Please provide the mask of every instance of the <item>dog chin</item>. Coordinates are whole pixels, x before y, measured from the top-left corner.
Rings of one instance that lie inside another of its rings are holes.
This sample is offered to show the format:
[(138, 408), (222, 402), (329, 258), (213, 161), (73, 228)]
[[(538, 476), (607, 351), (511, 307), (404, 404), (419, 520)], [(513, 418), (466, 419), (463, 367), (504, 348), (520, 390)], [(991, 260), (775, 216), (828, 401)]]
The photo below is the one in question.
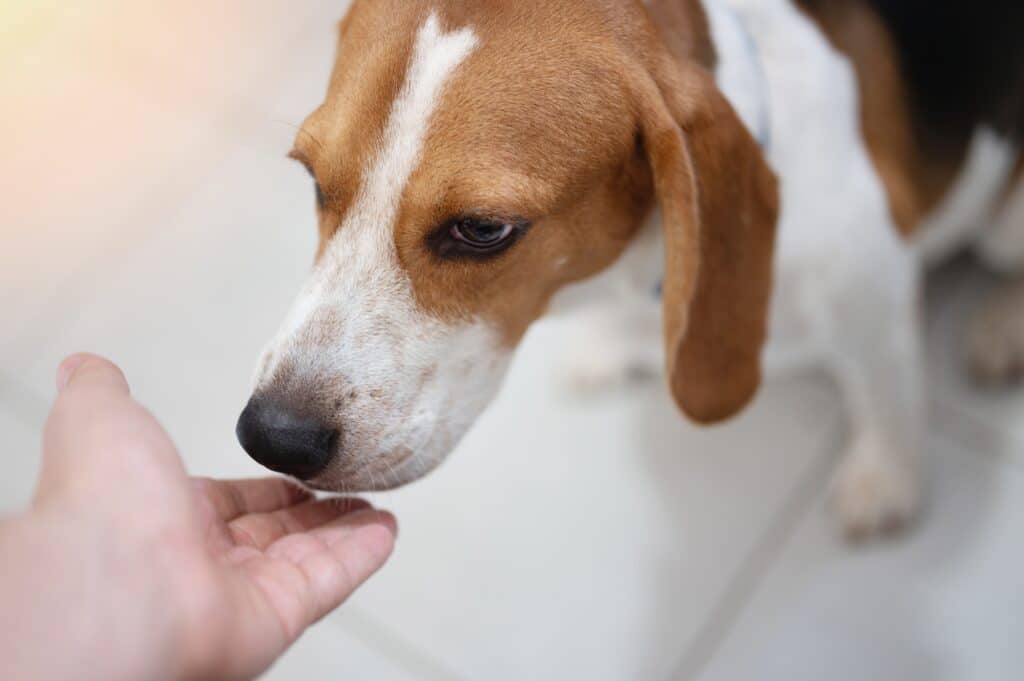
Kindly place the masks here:
[(432, 472), (440, 462), (427, 463), (425, 459), (415, 456), (398, 465), (380, 465), (380, 461), (369, 463), (364, 467), (347, 471), (328, 471), (316, 479), (303, 483), (310, 489), (321, 492), (347, 494), (355, 494), (392, 491), (421, 480)]

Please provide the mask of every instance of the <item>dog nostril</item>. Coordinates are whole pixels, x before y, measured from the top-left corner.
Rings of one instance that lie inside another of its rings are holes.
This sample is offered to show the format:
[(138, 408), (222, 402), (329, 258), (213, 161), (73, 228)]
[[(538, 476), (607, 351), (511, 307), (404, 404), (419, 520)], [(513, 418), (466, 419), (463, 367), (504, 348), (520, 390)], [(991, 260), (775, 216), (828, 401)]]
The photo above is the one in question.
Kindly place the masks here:
[(236, 434), (243, 449), (256, 461), (270, 470), (303, 480), (310, 480), (323, 471), (329, 463), (339, 431), (326, 428), (314, 420), (304, 417), (268, 400), (253, 398), (240, 416), (236, 429)]

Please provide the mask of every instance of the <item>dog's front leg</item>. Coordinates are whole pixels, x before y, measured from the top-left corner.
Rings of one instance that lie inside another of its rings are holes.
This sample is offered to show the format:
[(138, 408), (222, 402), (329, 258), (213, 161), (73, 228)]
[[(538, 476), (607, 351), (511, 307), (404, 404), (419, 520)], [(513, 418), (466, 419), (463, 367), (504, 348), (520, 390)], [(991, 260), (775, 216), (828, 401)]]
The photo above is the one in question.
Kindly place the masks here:
[(919, 300), (920, 276), (915, 266), (894, 269), (903, 281), (893, 281), (885, 272), (859, 278), (829, 302), (825, 332), (827, 353), (847, 403), (851, 427), (851, 441), (839, 465), (833, 484), (833, 497), (844, 531), (855, 537), (870, 535), (901, 527), (912, 519), (920, 502), (921, 457), (924, 446), (925, 404)]
[(664, 372), (664, 356), (662, 336), (662, 302), (659, 290), (664, 259), (660, 214), (655, 212), (617, 263), (599, 276), (565, 290), (553, 301), (551, 311), (553, 315), (571, 320), (572, 328), (571, 339), (563, 351), (560, 374), (565, 385), (574, 393), (592, 395), (605, 393), (641, 379), (662, 376)]
[(569, 389), (577, 394), (596, 395), (608, 392), (634, 382), (662, 376), (664, 357), (661, 341), (661, 306), (653, 290), (648, 294), (622, 294), (578, 308), (572, 315), (573, 325), (571, 342), (564, 348), (563, 377)]
[(965, 344), (965, 360), (968, 372), (972, 379), (980, 385), (997, 387), (1017, 383), (1024, 377), (1024, 278), (1018, 277), (999, 284), (980, 305), (968, 322)]

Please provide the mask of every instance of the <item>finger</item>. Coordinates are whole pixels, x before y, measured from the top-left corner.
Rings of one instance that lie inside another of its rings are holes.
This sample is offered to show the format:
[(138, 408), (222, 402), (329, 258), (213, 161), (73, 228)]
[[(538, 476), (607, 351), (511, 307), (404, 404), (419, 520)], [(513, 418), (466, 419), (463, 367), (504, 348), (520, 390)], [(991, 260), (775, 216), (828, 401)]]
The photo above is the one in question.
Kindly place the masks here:
[(310, 534), (319, 540), (329, 545), (334, 545), (348, 538), (357, 529), (371, 525), (381, 525), (387, 528), (394, 539), (398, 534), (398, 528), (396, 518), (389, 512), (376, 509), (372, 507), (354, 512), (335, 521), (324, 525), (311, 531)]
[(298, 533), (287, 536), (272, 544), (266, 551), (267, 557), (284, 559), (296, 564), (302, 561), (308, 555), (336, 545), (345, 540), (361, 528), (371, 525), (381, 525), (387, 528), (393, 536), (397, 536), (397, 523), (390, 513), (372, 508), (365, 508), (348, 514), (308, 532)]
[(322, 532), (290, 536), (272, 547), (265, 559), (247, 561), (242, 567), (259, 584), (279, 622), (284, 623), (289, 642), (294, 640), (308, 627), (342, 604), (350, 595), (384, 564), (393, 551), (396, 533), (394, 517), (387, 513), (368, 509), (340, 519)]
[(196, 490), (211, 503), (222, 521), (229, 522), (248, 514), (268, 513), (310, 501), (314, 495), (295, 483), (283, 478), (274, 478), (227, 481), (207, 479), (193, 480)]
[[(182, 467), (172, 443), (158, 422), (130, 396), (128, 384), (122, 371), (108, 360), (92, 355), (76, 355), (64, 361), (58, 371), (59, 394), (48, 417), (43, 436), (43, 464), (39, 495), (44, 496), (55, 489), (71, 487), (98, 493), (97, 487), (112, 488), (111, 480), (130, 481), (137, 487), (148, 481), (162, 481), (166, 475), (182, 475)], [(147, 493), (140, 486), (138, 493), (144, 497)]]
[(67, 357), (59, 366), (56, 375), (57, 388), (60, 393), (73, 382), (77, 384), (86, 383), (94, 386), (102, 385), (127, 394), (129, 390), (127, 382), (123, 373), (120, 368), (108, 360), (99, 356), (87, 353), (81, 353)]
[(307, 601), (310, 605), (305, 626), (314, 624), (337, 608), (357, 589), (382, 567), (393, 552), (395, 539), (394, 521), (386, 514), (370, 512), (340, 538), (326, 545), (326, 550), (308, 555), (297, 564), (307, 579), (309, 594)]
[(92, 438), (106, 431), (106, 422), (118, 420), (125, 411), (134, 411), (127, 382), (119, 367), (108, 361), (95, 355), (79, 354), (67, 358), (59, 367), (57, 373), (58, 396), (50, 412), (44, 431), (44, 459), (63, 458), (67, 453), (84, 451)]
[(60, 391), (48, 418), (44, 431), (44, 456), (48, 458), (63, 457), (69, 454), (109, 455), (123, 448), (130, 448), (148, 439), (161, 440), (162, 430), (152, 417), (130, 397), (128, 384), (121, 370), (110, 361), (97, 356), (84, 354), (70, 357), (58, 368), (58, 383)]
[(228, 530), (236, 545), (249, 547), (262, 550), (286, 536), (315, 529), (353, 512), (370, 508), (369, 503), (361, 499), (345, 498), (310, 502), (269, 513), (245, 515), (229, 523)]

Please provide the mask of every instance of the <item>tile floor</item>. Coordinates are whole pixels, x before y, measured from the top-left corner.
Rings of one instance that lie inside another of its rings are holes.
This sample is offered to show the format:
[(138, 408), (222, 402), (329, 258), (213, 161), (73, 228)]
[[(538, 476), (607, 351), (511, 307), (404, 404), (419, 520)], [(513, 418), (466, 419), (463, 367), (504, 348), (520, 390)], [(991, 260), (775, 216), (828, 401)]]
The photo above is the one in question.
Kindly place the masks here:
[[(500, 398), (444, 468), (421, 484), (373, 500), (397, 512), (403, 528), (395, 558), (367, 588), (313, 631), (267, 676), (272, 679), (329, 678), (412, 681), (501, 680), (837, 679), (962, 680), (1010, 679), (1024, 662), (1019, 614), (1024, 608), (1024, 393), (978, 394), (961, 378), (957, 344), (964, 317), (993, 281), (961, 262), (941, 274), (928, 308), (934, 422), (930, 451), (933, 495), (922, 528), (906, 540), (853, 549), (836, 538), (822, 492), (844, 430), (835, 392), (821, 376), (807, 375), (774, 381), (748, 415), (726, 428), (703, 432), (683, 424), (657, 385), (586, 403), (565, 395), (554, 378), (550, 348), (567, 337), (565, 324), (546, 322), (531, 332)], [(0, 314), (0, 426), (8, 465), (0, 482), (0, 512), (23, 506), (31, 491), (54, 365), (65, 353), (85, 348), (108, 354), (123, 364), (138, 396), (163, 418), (194, 473), (224, 476), (259, 474), (233, 441), (233, 422), (245, 399), (254, 360), (297, 290), (314, 248), (311, 187), (301, 171), (282, 160), (295, 125), (318, 102), (330, 67), (334, 24), (345, 2), (99, 0), (89, 4), (44, 1), (0, 9), (0, 89), (15, 94), (0, 111), (0, 135), (7, 151), (0, 160)]]

